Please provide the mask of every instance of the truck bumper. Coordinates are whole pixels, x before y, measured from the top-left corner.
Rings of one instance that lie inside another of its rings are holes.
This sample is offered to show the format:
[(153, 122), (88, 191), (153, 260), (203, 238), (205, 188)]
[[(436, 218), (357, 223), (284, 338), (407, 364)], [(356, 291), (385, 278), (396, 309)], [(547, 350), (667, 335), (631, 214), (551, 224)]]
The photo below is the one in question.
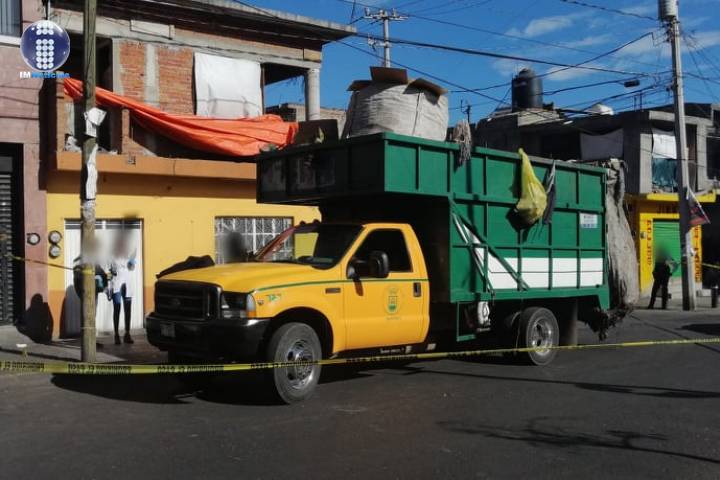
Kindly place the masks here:
[(186, 355), (210, 360), (227, 359), (255, 359), (264, 337), (265, 332), (271, 319), (244, 319), (230, 320), (184, 321), (167, 318), (152, 313), (146, 318), (145, 327), (149, 343), (165, 351), (170, 351)]

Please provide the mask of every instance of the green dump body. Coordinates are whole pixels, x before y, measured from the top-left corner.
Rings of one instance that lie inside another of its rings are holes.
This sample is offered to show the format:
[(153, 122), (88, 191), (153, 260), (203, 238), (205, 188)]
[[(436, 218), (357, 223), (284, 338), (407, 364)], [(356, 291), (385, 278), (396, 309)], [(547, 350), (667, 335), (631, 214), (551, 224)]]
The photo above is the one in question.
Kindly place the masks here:
[[(551, 224), (539, 222), (529, 228), (521, 226), (514, 209), (519, 197), (520, 159), (519, 154), (483, 148), (474, 148), (468, 161), (460, 163), (458, 144), (383, 133), (329, 143), (291, 148), (263, 155), (258, 160), (258, 201), (264, 203), (319, 205), (323, 213), (323, 220), (341, 220), (347, 218), (389, 221), (405, 220), (413, 226), (419, 238), (430, 274), (433, 301), (457, 304), (478, 301), (584, 297), (603, 311), (609, 308), (605, 214), (605, 169), (559, 161), (556, 165), (556, 199)], [(533, 160), (535, 175), (542, 181), (552, 166), (552, 161)]]

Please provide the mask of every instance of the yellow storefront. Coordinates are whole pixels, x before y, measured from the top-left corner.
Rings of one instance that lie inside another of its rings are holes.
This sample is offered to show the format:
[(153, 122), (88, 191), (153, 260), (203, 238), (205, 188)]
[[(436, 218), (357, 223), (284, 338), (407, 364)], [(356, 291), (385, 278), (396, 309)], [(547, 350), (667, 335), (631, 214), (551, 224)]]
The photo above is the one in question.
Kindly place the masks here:
[[(678, 195), (671, 193), (655, 193), (635, 196), (628, 195), (628, 202), (631, 228), (634, 236), (638, 255), (640, 290), (642, 294), (648, 294), (653, 282), (652, 272), (654, 267), (655, 246), (662, 226), (663, 235), (667, 231), (676, 231), (679, 243), (679, 232), (677, 224), (679, 220), (678, 205)], [(694, 269), (696, 282), (701, 282), (702, 244), (702, 231), (700, 226), (692, 228), (692, 246), (696, 253), (694, 260)], [(701, 196), (697, 199), (702, 203), (708, 203), (716, 201), (714, 193)]]
[[(107, 225), (129, 225), (138, 230), (138, 257), (141, 261), (136, 298), (142, 297), (142, 302), (136, 300), (134, 316), (140, 318), (153, 308), (153, 287), (157, 273), (189, 256), (209, 255), (216, 259), (216, 235), (219, 223), (238, 220), (260, 223), (267, 218), (283, 220), (277, 224), (286, 225), (320, 218), (316, 208), (275, 205), (258, 205), (255, 201), (255, 182), (212, 178), (186, 178), (174, 176), (131, 175), (113, 174), (100, 176), (98, 183), (97, 211), (98, 231)], [(48, 231), (56, 230), (63, 235), (58, 256), (50, 261), (70, 266), (79, 250), (79, 198), (78, 194), (79, 176), (74, 172), (54, 172), (48, 177), (47, 192), (47, 219)], [(54, 320), (54, 336), (65, 336), (76, 332), (67, 325), (78, 325), (75, 312), (70, 314), (69, 304), (77, 301), (71, 286), (71, 272), (51, 267), (48, 272), (49, 306)], [(100, 296), (98, 316), (107, 315), (109, 300)], [(97, 321), (101, 330), (107, 331), (107, 319)], [(265, 232), (255, 243), (264, 241), (271, 236)], [(138, 309), (138, 303), (142, 303), (142, 309)]]

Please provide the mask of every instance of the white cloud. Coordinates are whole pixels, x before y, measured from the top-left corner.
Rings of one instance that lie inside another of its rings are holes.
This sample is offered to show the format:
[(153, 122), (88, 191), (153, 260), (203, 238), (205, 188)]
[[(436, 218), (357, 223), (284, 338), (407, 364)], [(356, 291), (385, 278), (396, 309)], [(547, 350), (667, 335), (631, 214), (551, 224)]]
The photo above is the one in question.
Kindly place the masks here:
[[(597, 71), (580, 68), (553, 67), (547, 70), (546, 74), (550, 74), (545, 78), (549, 81), (553, 81), (560, 82), (582, 78), (598, 73)], [(602, 67), (602, 65), (594, 64), (588, 64), (585, 66), (598, 67)]]
[(651, 15), (657, 15), (657, 8), (658, 8), (656, 4), (645, 4), (643, 5), (638, 5), (621, 9), (621, 11), (631, 14), (648, 16)]
[(615, 38), (612, 34), (607, 33), (600, 35), (595, 35), (587, 36), (581, 39), (564, 42), (563, 41), (563, 45), (574, 48), (580, 48), (593, 46), (607, 44)]
[(508, 78), (508, 86), (510, 85), (510, 81), (511, 77), (518, 73), (522, 69), (527, 67), (531, 67), (531, 65), (525, 62), (507, 59), (501, 59), (493, 62), (492, 65), (493, 69), (498, 72), (502, 76)]
[(534, 19), (529, 22), (524, 29), (511, 28), (507, 33), (511, 35), (530, 37), (536, 37), (568, 28), (572, 26), (577, 20), (589, 15), (585, 12), (572, 13), (574, 14), (543, 17)]
[(703, 49), (710, 48), (715, 46), (720, 45), (720, 30), (716, 30), (712, 31), (707, 31), (694, 33), (690, 36), (690, 40), (691, 44), (697, 49)]

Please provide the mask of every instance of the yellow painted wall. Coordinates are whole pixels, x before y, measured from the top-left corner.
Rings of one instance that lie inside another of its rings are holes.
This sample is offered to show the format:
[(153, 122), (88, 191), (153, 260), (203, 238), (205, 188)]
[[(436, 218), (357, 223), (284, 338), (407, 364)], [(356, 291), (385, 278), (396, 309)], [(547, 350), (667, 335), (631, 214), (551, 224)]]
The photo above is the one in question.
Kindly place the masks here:
[[(152, 308), (153, 296), (152, 290), (157, 273), (191, 255), (215, 255), (214, 218), (220, 216), (278, 216), (293, 217), (293, 222), (310, 221), (320, 217), (317, 208), (274, 205), (258, 205), (255, 201), (255, 183), (213, 179), (145, 176), (141, 175), (101, 174), (98, 182), (97, 219), (139, 219), (143, 221), (144, 293), (146, 313)], [(65, 219), (79, 219), (79, 174), (55, 172), (49, 175), (47, 189), (47, 229), (64, 232)], [(48, 274), (49, 304), (53, 315), (56, 334), (59, 330), (65, 287), (64, 270), (50, 268)]]
[[(640, 291), (648, 294), (653, 282), (652, 273), (654, 267), (653, 234), (653, 220), (679, 220), (677, 200), (673, 203), (665, 201), (639, 200), (632, 200), (633, 211), (631, 227), (635, 233), (636, 245), (639, 258), (639, 269)], [(692, 228), (692, 243), (696, 253), (694, 270), (697, 283), (701, 281), (702, 244), (701, 227)]]

